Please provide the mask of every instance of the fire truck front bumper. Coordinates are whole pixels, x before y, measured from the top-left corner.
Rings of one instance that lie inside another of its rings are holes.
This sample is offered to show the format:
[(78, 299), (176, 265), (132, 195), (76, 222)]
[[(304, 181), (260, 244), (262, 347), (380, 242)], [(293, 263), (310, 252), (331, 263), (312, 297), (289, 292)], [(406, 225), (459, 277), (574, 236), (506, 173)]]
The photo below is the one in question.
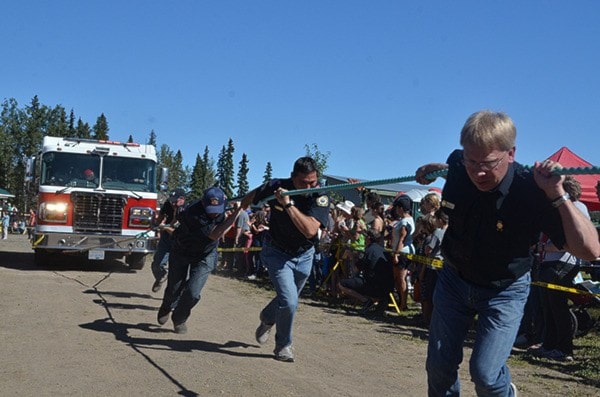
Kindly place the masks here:
[(72, 234), (52, 232), (35, 232), (33, 239), (33, 249), (56, 250), (74, 253), (78, 252), (85, 253), (91, 251), (100, 251), (126, 254), (135, 253), (151, 254), (155, 251), (157, 243), (157, 238), (152, 235), (142, 234), (134, 236), (107, 235)]

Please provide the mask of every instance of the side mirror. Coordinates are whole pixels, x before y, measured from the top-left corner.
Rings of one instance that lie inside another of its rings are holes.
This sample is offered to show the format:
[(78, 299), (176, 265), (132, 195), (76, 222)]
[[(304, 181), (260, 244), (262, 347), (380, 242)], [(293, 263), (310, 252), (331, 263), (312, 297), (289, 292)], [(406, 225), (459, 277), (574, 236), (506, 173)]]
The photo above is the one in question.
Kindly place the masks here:
[(24, 159), (26, 160), (25, 161), (25, 182), (28, 183), (32, 182), (34, 178), (34, 174), (35, 166), (34, 168), (35, 160), (35, 156)]
[(159, 187), (160, 191), (167, 191), (168, 189), (168, 179), (169, 173), (168, 168), (164, 167), (160, 169)]

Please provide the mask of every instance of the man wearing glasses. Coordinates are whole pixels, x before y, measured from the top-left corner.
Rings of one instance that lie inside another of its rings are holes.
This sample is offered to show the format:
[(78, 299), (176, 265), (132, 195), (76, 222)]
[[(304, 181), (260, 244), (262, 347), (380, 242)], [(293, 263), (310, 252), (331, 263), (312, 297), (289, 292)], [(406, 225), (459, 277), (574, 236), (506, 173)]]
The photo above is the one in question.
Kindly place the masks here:
[(458, 369), (463, 357), (462, 346), (468, 331), (477, 315), (475, 340), (470, 361), (470, 373), (478, 396), (513, 396), (517, 394), (506, 363), (516, 336), (529, 290), (531, 262), (528, 249), (535, 244), (540, 232), (548, 234), (555, 244), (581, 258), (592, 260), (600, 255), (598, 235), (593, 225), (572, 203), (562, 186), (564, 176), (551, 175), (560, 165), (552, 161), (536, 162), (532, 169), (526, 169), (515, 161), (516, 127), (506, 114), (489, 111), (481, 111), (469, 116), (461, 132), (460, 143), (464, 150), (455, 150), (444, 164), (432, 163), (420, 167), (416, 173), (417, 183), (428, 184), (434, 181), (426, 177), (434, 171), (448, 170), (442, 197), (442, 208), (449, 217), (449, 225), (442, 244), (444, 267), (440, 272), (434, 295), (434, 310), (430, 327), (427, 367), (429, 396), (458, 396), (460, 392)]

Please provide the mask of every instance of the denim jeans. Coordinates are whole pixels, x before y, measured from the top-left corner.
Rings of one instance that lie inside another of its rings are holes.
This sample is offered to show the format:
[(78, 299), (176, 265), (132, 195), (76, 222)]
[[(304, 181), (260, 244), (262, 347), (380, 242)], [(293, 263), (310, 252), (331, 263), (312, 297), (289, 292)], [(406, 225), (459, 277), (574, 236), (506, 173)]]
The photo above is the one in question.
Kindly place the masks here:
[(186, 321), (191, 314), (191, 310), (200, 300), (202, 290), (210, 274), (216, 266), (217, 256), (216, 248), (215, 250), (200, 260), (193, 262), (175, 252), (171, 252), (170, 256), (168, 278), (167, 286), (164, 293), (162, 307), (166, 308), (168, 307), (173, 310), (172, 317), (174, 324), (180, 324)]
[(292, 328), (294, 317), (298, 304), (298, 297), (310, 273), (313, 263), (314, 247), (297, 256), (293, 256), (282, 251), (268, 243), (264, 243), (261, 255), (261, 260), (266, 267), (277, 295), (261, 312), (261, 320), (266, 323), (276, 325), (275, 343), (277, 349), (292, 345)]
[(171, 235), (166, 232), (162, 232), (160, 236), (156, 251), (155, 251), (152, 262), (151, 267), (152, 272), (154, 276), (155, 280), (159, 280), (164, 277), (167, 273), (167, 266), (169, 259), (169, 253), (171, 249)]
[(478, 315), (475, 340), (470, 361), (470, 372), (477, 396), (512, 396), (511, 379), (509, 370), (506, 364), (517, 333), (529, 291), (530, 273), (525, 274), (505, 289), (488, 288), (479, 286), (464, 280), (451, 268), (444, 266), (439, 275), (434, 294), (434, 308), (431, 322), (426, 366), (428, 377), (428, 396), (460, 396), (460, 387), (458, 369), (463, 357), (463, 343), (469, 329), (473, 323), (476, 314)]

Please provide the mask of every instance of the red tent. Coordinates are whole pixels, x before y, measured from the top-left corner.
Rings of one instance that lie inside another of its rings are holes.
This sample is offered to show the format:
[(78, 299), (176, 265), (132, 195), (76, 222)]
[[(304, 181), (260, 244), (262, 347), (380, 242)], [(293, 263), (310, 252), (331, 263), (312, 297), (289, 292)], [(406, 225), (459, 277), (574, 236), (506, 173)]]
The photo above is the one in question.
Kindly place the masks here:
[[(574, 175), (574, 178), (580, 182), (582, 190), (580, 201), (586, 205), (589, 211), (600, 211), (600, 203), (596, 194), (596, 184), (600, 179), (600, 175)], [(564, 167), (590, 167), (594, 165), (590, 163), (578, 156), (565, 146), (561, 148), (547, 159), (559, 162)]]

